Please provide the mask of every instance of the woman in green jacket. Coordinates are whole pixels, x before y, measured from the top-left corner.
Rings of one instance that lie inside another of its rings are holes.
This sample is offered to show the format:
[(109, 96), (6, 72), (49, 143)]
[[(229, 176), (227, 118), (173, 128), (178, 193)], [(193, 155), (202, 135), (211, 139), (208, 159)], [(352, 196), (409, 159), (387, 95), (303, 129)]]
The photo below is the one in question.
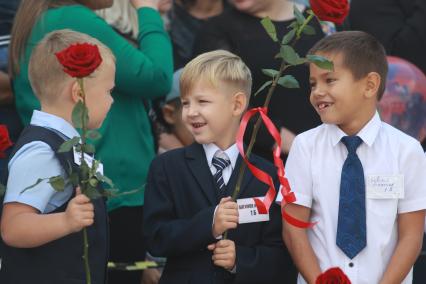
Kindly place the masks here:
[[(171, 44), (157, 9), (159, 0), (130, 0), (137, 10), (139, 24), (138, 47), (133, 46), (102, 19), (95, 14), (93, 10), (111, 7), (112, 0), (22, 0), (15, 19), (10, 50), (10, 74), (12, 78), (17, 110), (24, 125), (28, 125), (33, 111), (40, 109), (40, 105), (31, 88), (28, 77), (28, 64), (32, 49), (48, 32), (60, 29), (69, 29), (84, 33), (96, 38), (109, 47), (116, 57), (116, 86), (113, 93), (114, 103), (101, 129), (102, 138), (96, 142), (96, 155), (104, 165), (104, 173), (113, 180), (120, 193), (125, 193), (138, 188), (143, 189), (135, 193), (119, 195), (108, 200), (111, 231), (111, 261), (125, 262), (143, 260), (145, 251), (141, 231), (142, 222), (143, 190), (149, 165), (155, 154), (153, 136), (144, 102), (166, 95), (170, 89), (173, 67)], [(123, 279), (131, 274), (127, 272), (119, 276), (119, 283), (140, 283), (140, 274), (136, 273), (129, 279)], [(110, 274), (110, 284), (115, 282), (115, 275)]]

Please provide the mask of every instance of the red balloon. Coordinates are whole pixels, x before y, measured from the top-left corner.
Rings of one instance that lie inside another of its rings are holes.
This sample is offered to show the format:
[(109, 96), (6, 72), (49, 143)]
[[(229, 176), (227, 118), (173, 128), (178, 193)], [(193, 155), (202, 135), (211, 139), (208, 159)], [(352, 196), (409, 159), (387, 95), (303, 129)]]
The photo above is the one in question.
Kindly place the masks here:
[(389, 71), (388, 73), (385, 92), (379, 104), (379, 111), (382, 120), (397, 128), (422, 142), (426, 137), (426, 76), (418, 67), (406, 60), (397, 57), (387, 56), (388, 61)]

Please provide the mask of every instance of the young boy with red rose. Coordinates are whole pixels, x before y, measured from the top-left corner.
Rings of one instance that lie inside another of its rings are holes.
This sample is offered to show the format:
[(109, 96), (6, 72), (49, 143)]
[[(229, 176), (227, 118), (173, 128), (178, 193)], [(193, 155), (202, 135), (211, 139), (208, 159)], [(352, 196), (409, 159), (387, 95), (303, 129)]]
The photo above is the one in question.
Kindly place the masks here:
[[(412, 267), (421, 249), (426, 205), (426, 159), (419, 142), (380, 120), (377, 110), (377, 104), (384, 92), (387, 70), (387, 63), (384, 48), (374, 37), (363, 32), (339, 32), (321, 40), (310, 50), (309, 54), (323, 56), (334, 62), (334, 70), (327, 70), (310, 63), (311, 103), (320, 116), (324, 124), (297, 136), (290, 151), (286, 166), (286, 174), (297, 201), (284, 207), (287, 212), (298, 219), (315, 223), (311, 229), (301, 229), (285, 223), (283, 227), (283, 238), (300, 273), (297, 283), (314, 283), (321, 272), (333, 267), (340, 267), (352, 283), (361, 284), (382, 283), (412, 283)], [(281, 202), (281, 195), (276, 199)]]
[(100, 127), (113, 101), (110, 94), (114, 86), (115, 66), (115, 59), (110, 50), (100, 42), (86, 35), (68, 30), (59, 30), (49, 34), (34, 48), (29, 64), (29, 80), (41, 104), (41, 111), (34, 111), (30, 125), (25, 128), (13, 149), (8, 167), (7, 189), (1, 219), (1, 235), (5, 245), (0, 273), (1, 284), (38, 283), (85, 283), (85, 273), (82, 257), (83, 253), (83, 235), (80, 231), (87, 227), (89, 246), (89, 263), (91, 271), (92, 283), (105, 283), (105, 277), (108, 251), (108, 232), (107, 215), (104, 200), (99, 198), (92, 201), (68, 183), (63, 191), (57, 191), (45, 180), (36, 184), (38, 179), (59, 176), (66, 178), (66, 172), (69, 167), (76, 167), (73, 151), (58, 154), (57, 150), (64, 141), (79, 135), (72, 123), (72, 112), (75, 105), (80, 99), (81, 88), (75, 77), (84, 78), (84, 91), (89, 115), (88, 128), (93, 129)]

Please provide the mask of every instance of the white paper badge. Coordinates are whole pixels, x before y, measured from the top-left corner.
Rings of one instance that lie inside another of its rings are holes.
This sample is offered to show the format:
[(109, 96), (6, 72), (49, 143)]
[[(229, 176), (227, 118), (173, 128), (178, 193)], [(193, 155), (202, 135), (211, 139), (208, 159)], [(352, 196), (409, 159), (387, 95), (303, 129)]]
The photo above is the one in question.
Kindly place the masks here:
[[(269, 213), (267, 214), (259, 214), (253, 198), (246, 198), (242, 199), (238, 199), (237, 201), (239, 216), (239, 224), (247, 223), (260, 222), (269, 221)], [(264, 197), (256, 197), (259, 199), (263, 201)]]
[[(81, 165), (81, 153), (76, 151), (75, 147), (73, 147), (74, 161), (77, 165)], [(93, 162), (94, 158), (89, 155), (86, 153), (84, 153), (84, 158), (87, 164), (91, 167)], [(103, 175), (104, 173), (103, 168), (103, 164), (99, 162), (97, 172)]]
[(400, 174), (395, 175), (368, 175), (366, 182), (366, 188), (367, 198), (376, 199), (395, 199), (404, 198), (404, 175)]

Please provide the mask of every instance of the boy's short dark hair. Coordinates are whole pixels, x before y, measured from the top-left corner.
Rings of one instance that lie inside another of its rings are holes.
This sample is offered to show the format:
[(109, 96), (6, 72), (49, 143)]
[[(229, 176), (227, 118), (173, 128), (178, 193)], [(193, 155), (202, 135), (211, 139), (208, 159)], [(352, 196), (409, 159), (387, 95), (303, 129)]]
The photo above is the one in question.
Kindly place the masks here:
[(383, 46), (376, 38), (369, 34), (361, 31), (345, 31), (335, 33), (320, 40), (309, 50), (308, 54), (326, 53), (342, 53), (344, 66), (350, 70), (357, 81), (371, 72), (379, 73), (381, 80), (377, 95), (379, 101), (380, 100), (385, 90), (388, 67), (385, 50)]

